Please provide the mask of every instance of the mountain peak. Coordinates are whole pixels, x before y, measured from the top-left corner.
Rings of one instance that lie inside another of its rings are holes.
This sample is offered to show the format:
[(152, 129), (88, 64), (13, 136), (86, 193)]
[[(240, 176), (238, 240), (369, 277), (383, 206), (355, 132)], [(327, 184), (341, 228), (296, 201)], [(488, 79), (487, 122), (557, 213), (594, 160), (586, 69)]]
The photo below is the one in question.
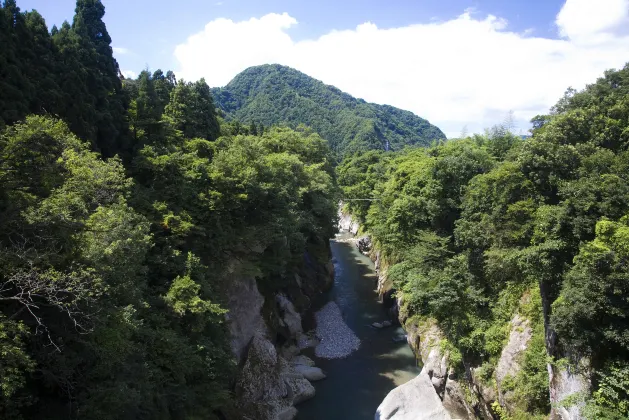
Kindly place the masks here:
[(358, 151), (400, 149), (407, 145), (428, 146), (432, 141), (446, 138), (442, 131), (425, 120), (410, 112), (386, 105), (373, 104), (354, 97), (290, 67), (277, 64), (266, 64), (248, 68), (239, 74), (224, 87), (212, 89), (218, 107), (226, 114), (226, 119), (234, 118), (246, 123), (253, 122), (268, 125), (285, 124), (295, 127), (301, 123), (311, 127), (330, 143), (331, 148), (341, 156)]

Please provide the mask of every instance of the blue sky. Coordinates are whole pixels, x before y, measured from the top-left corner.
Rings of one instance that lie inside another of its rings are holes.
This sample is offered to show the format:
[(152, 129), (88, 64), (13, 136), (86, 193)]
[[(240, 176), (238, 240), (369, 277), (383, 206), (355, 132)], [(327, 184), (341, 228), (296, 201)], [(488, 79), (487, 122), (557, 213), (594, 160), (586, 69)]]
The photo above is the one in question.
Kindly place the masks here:
[[(127, 49), (127, 54), (115, 54), (122, 69), (138, 72), (147, 65), (151, 68), (173, 69), (177, 67), (173, 54), (175, 47), (194, 33), (202, 30), (208, 22), (221, 17), (238, 21), (273, 13), (286, 12), (301, 23), (289, 31), (295, 40), (318, 37), (332, 30), (351, 29), (364, 22), (372, 22), (383, 28), (390, 28), (453, 18), (472, 8), (479, 14), (492, 14), (507, 19), (516, 31), (524, 31), (533, 27), (537, 33), (552, 37), (558, 36), (554, 20), (564, 1), (559, 0), (495, 0), (483, 1), (461, 0), (323, 0), (314, 1), (274, 0), (180, 0), (176, 2), (153, 0), (102, 0), (106, 7), (105, 20), (115, 47)], [(18, 0), (18, 5), (23, 10), (37, 9), (44, 17), (50, 28), (55, 24), (60, 25), (65, 20), (71, 22), (74, 14), (75, 0)]]
[[(518, 131), (526, 132), (530, 118), (549, 109), (569, 86), (580, 88), (593, 81), (607, 69), (622, 67), (629, 59), (629, 0), (268, 0), (180, 0), (176, 1), (144, 0), (103, 0), (106, 7), (105, 21), (112, 38), (116, 58), (125, 74), (132, 75), (147, 67), (151, 69), (174, 70), (178, 77), (193, 81), (203, 76), (210, 86), (222, 86), (247, 67), (267, 63), (278, 63), (291, 66), (353, 95), (373, 102), (389, 104), (412, 111), (436, 124), (452, 138), (464, 130), (472, 134), (499, 122), (512, 110)], [(73, 18), (75, 0), (17, 0), (23, 10), (37, 9), (51, 26)]]

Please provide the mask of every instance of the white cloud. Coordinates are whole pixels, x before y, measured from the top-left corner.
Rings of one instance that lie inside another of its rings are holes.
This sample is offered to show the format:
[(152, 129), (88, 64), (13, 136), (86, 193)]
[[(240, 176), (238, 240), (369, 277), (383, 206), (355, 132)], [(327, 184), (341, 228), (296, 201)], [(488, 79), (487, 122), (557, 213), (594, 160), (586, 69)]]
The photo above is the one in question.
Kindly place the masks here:
[(125, 78), (130, 79), (136, 79), (138, 75), (137, 74), (137, 73), (131, 70), (123, 70), (122, 73)]
[[(528, 129), (527, 121), (536, 114), (545, 113), (560, 98), (567, 87), (581, 88), (594, 81), (608, 68), (620, 68), (629, 58), (629, 36), (617, 33), (616, 28), (629, 13), (629, 0), (568, 0), (557, 17), (556, 23), (563, 39), (533, 37), (530, 32), (518, 33), (508, 31), (508, 21), (496, 16), (483, 16), (467, 11), (454, 19), (382, 30), (369, 21), (351, 30), (334, 30), (316, 39), (295, 41), (287, 31), (298, 22), (287, 14), (273, 14), (238, 22), (226, 19), (217, 19), (207, 24), (203, 31), (190, 37), (186, 42), (176, 47), (175, 56), (179, 63), (178, 76), (193, 80), (204, 77), (211, 86), (222, 86), (247, 67), (267, 63), (278, 63), (290, 66), (356, 96), (372, 102), (388, 104), (410, 110), (440, 127), (449, 136), (457, 136), (465, 125), (473, 133), (502, 121), (510, 109), (514, 111), (517, 125), (524, 130)], [(594, 17), (595, 23), (584, 23), (584, 16)]]
[(561, 35), (577, 41), (589, 37), (616, 30), (623, 24), (629, 24), (629, 0), (568, 0), (563, 7), (557, 17), (557, 24), (560, 30)]
[(127, 48), (121, 47), (112, 47), (113, 51), (115, 54), (124, 55), (129, 54), (130, 52)]

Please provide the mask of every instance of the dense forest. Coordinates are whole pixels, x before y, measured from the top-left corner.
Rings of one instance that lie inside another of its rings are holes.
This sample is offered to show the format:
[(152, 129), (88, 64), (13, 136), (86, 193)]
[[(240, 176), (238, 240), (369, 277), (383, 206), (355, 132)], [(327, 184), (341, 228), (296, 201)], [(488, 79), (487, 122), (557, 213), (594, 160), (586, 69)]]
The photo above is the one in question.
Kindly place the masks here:
[(532, 322), (533, 336), (521, 362), (521, 371), (505, 385), (514, 393), (515, 407), (510, 413), (494, 407), (500, 418), (546, 418), (550, 409), (547, 364), (580, 368), (593, 369), (593, 394), (571, 396), (585, 401), (584, 416), (589, 419), (629, 419), (629, 268), (629, 65), (619, 71), (608, 71), (605, 76), (582, 91), (569, 90), (548, 115), (535, 117), (532, 139), (521, 140), (499, 125), (483, 134), (442, 143), (426, 149), (409, 149), (394, 153), (372, 151), (347, 157), (337, 170), (345, 198), (370, 198), (374, 201), (347, 201), (346, 206), (372, 237), (388, 270), (388, 281), (405, 303), (403, 309), (415, 324), (434, 319), (448, 338), (444, 345), (460, 370), (473, 365), (481, 367), (476, 371), (487, 384), (495, 381), (494, 369), (508, 338), (511, 315), (518, 312)]
[(230, 404), (235, 366), (225, 327), (225, 289), (240, 270), (256, 277), (261, 289), (278, 290), (304, 261), (304, 254), (327, 263), (337, 206), (332, 154), (325, 141), (308, 129), (242, 127), (238, 122), (220, 122), (207, 84), (203, 80), (193, 83), (177, 80), (172, 72), (143, 71), (136, 80), (123, 80), (112, 54), (111, 41), (103, 22), (104, 8), (100, 0), (77, 0), (75, 19), (50, 32), (38, 12), (20, 12), (13, 0), (6, 0), (0, 9), (0, 305), (0, 419), (213, 419)]
[(285, 66), (267, 65), (248, 69), (223, 88), (211, 89), (205, 81), (178, 80), (173, 72), (143, 70), (135, 80), (121, 76), (103, 18), (105, 9), (100, 0), (77, 0), (74, 19), (50, 30), (37, 11), (21, 12), (14, 0), (5, 0), (0, 8), (0, 400), (0, 419), (218, 419), (232, 409), (237, 363), (229, 347), (226, 300), (231, 279), (240, 274), (253, 276), (263, 294), (285, 289), (308, 259), (327, 263), (340, 197), (379, 251), (390, 288), (402, 297), (404, 317), (416, 323), (435, 322), (447, 337), (441, 345), (461, 373), (473, 365), (482, 382), (493, 383), (498, 360), (509, 334), (509, 322), (515, 312), (529, 320), (533, 332), (518, 373), (503, 384), (513, 395), (514, 405), (492, 407), (502, 420), (547, 418), (550, 410), (548, 365), (591, 372), (593, 392), (571, 397), (581, 403), (586, 419), (629, 419), (629, 66), (609, 72), (582, 91), (569, 90), (547, 114), (533, 118), (532, 138), (522, 139), (500, 125), (480, 135), (448, 141), (440, 130), (408, 111), (364, 102)]
[(233, 118), (248, 123), (269, 125), (286, 124), (294, 128), (300, 124), (306, 124), (327, 140), (335, 153), (340, 156), (366, 150), (399, 150), (408, 145), (429, 146), (434, 140), (442, 140), (446, 138), (441, 130), (413, 113), (389, 106), (369, 103), (353, 97), (289, 67), (277, 65), (264, 65), (249, 68), (238, 75), (226, 86), (212, 91), (218, 106), (228, 119)]

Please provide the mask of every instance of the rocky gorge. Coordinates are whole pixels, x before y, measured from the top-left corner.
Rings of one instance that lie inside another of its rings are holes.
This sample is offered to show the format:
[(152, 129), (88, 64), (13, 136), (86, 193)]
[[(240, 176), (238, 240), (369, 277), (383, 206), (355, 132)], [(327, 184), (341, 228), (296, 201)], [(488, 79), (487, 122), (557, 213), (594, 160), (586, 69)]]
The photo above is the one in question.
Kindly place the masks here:
[(234, 275), (231, 284), (228, 306), (229, 311), (227, 321), (231, 338), (231, 349), (238, 363), (238, 375), (234, 389), (235, 407), (225, 416), (231, 419), (274, 420), (292, 420), (297, 413), (296, 405), (313, 397), (316, 392), (311, 382), (324, 379), (325, 375), (310, 358), (300, 354), (301, 350), (318, 345), (318, 341), (313, 336), (305, 334), (302, 327), (302, 314), (310, 307), (311, 299), (323, 290), (330, 287), (334, 274), (332, 264), (319, 264), (305, 253), (301, 271), (295, 273), (290, 286), (281, 292), (263, 294), (259, 289), (255, 277)]
[[(435, 321), (423, 319), (411, 315), (406, 307), (403, 293), (396, 293), (387, 275), (388, 266), (386, 261), (382, 261), (380, 252), (372, 243), (371, 238), (367, 235), (360, 236), (361, 227), (350, 214), (339, 213), (340, 228), (356, 236), (355, 243), (360, 252), (373, 260), (377, 271), (376, 289), (383, 303), (388, 306), (391, 314), (396, 317), (405, 330), (408, 344), (413, 350), (422, 368), (417, 378), (392, 390), (379, 407), (375, 415), (375, 420), (436, 419), (492, 419), (509, 418), (502, 407), (510, 408), (514, 402), (514, 392), (509, 383), (520, 371), (524, 354), (530, 346), (533, 333), (531, 320), (523, 314), (513, 312), (509, 327), (508, 339), (502, 350), (492, 376), (488, 379), (482, 367), (469, 360), (462, 360), (464, 371), (454, 369), (449, 350), (445, 345), (444, 335)], [(552, 407), (550, 419), (578, 420), (583, 418), (581, 412), (584, 403), (578, 398), (590, 391), (591, 382), (587, 359), (578, 366), (564, 366), (549, 362), (547, 366), (549, 378), (548, 390)], [(556, 350), (556, 339), (551, 332), (546, 334), (545, 345), (550, 355)], [(522, 296), (523, 301), (531, 296)]]
[[(453, 361), (443, 333), (435, 321), (418, 318), (409, 312), (402, 292), (397, 294), (387, 276), (388, 267), (368, 235), (360, 235), (361, 228), (349, 215), (339, 214), (339, 230), (350, 236), (335, 239), (336, 246), (348, 246), (372, 261), (376, 271), (368, 288), (380, 302), (384, 316), (362, 325), (377, 334), (399, 324), (404, 332), (393, 337), (393, 342), (402, 340), (413, 352), (421, 369), (415, 373), (371, 392), (380, 396), (371, 414), (354, 412), (350, 417), (339, 410), (350, 397), (333, 394), (340, 406), (321, 410), (321, 405), (329, 405), (331, 389), (340, 385), (317, 384), (345, 375), (346, 366), (358, 366), (362, 369), (375, 369), (372, 359), (350, 356), (362, 347), (363, 333), (355, 334), (361, 323), (349, 320), (345, 310), (356, 305), (357, 301), (316, 303), (321, 291), (331, 289), (334, 278), (334, 265), (315, 263), (305, 255), (303, 269), (296, 273), (290, 286), (272, 294), (263, 294), (258, 288), (254, 277), (236, 276), (230, 294), (228, 325), (230, 329), (232, 350), (239, 363), (239, 375), (235, 385), (236, 412), (227, 418), (272, 420), (321, 418), (321, 412), (329, 413), (326, 418), (369, 418), (373, 415), (377, 420), (468, 419), (492, 419), (507, 418), (500, 408), (513, 406), (516, 396), (510, 382), (520, 372), (523, 358), (532, 341), (534, 324), (524, 313), (513, 313), (508, 326), (508, 336), (490, 378), (481, 366), (470, 360)], [(566, 397), (588, 391), (590, 384), (585, 363), (579, 370), (549, 364), (549, 393), (553, 404), (552, 419), (581, 419), (579, 402), (566, 403)], [(314, 320), (311, 331), (304, 331), (306, 313)], [(314, 397), (318, 389), (324, 393), (320, 401), (306, 402)], [(301, 402), (305, 408), (303, 417), (298, 412)], [(380, 371), (379, 375), (390, 375), (385, 371)], [(342, 359), (335, 363), (325, 360)], [(523, 302), (531, 297), (522, 296)], [(368, 339), (368, 347), (374, 344)]]

